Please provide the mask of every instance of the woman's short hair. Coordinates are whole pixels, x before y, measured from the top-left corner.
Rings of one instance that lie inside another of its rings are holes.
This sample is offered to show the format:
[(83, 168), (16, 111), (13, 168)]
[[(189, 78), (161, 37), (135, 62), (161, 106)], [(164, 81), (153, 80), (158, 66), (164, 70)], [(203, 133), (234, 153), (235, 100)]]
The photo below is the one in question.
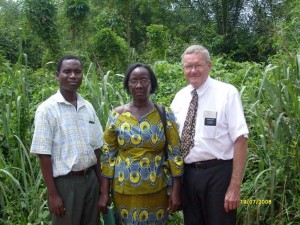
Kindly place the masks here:
[(130, 94), (128, 84), (130, 77), (131, 74), (133, 70), (139, 67), (145, 68), (148, 71), (150, 80), (151, 82), (151, 87), (150, 94), (156, 93), (155, 92), (158, 88), (157, 78), (156, 77), (154, 72), (151, 68), (151, 67), (145, 64), (141, 63), (135, 63), (131, 65), (130, 65), (125, 73), (125, 75), (123, 85), (125, 90)]

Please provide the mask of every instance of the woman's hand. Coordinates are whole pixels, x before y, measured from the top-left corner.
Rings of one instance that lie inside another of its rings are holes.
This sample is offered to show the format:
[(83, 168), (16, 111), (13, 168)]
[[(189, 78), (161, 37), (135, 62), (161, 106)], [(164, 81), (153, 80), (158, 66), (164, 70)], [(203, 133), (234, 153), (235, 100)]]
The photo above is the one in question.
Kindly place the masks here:
[(173, 178), (173, 187), (172, 187), (169, 199), (169, 204), (168, 209), (167, 209), (170, 214), (176, 211), (180, 208), (181, 204), (181, 178), (179, 177), (175, 177), (177, 178)]
[(172, 189), (171, 192), (169, 199), (169, 204), (168, 209), (167, 209), (170, 214), (176, 211), (180, 208), (181, 204), (181, 200), (180, 193), (174, 192)]
[(110, 179), (105, 177), (102, 177), (101, 180), (101, 193), (98, 201), (98, 205), (99, 211), (103, 213), (105, 215), (107, 215), (107, 204), (108, 206), (111, 202), (110, 195), (109, 196), (110, 184)]
[(98, 205), (99, 211), (103, 213), (105, 215), (107, 215), (107, 205), (109, 205), (111, 201), (109, 194), (101, 194), (99, 199), (98, 201)]

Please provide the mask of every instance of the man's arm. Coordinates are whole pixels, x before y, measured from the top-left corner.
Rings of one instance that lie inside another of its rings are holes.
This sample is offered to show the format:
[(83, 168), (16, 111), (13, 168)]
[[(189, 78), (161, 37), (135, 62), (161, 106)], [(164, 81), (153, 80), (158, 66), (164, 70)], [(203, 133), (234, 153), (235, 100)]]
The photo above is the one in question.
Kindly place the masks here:
[(242, 135), (237, 138), (234, 144), (233, 168), (230, 184), (225, 195), (224, 207), (226, 212), (228, 212), (237, 208), (240, 202), (240, 191), (243, 177), (246, 164), (247, 160), (247, 146), (248, 140)]
[(65, 209), (63, 203), (63, 202), (58, 192), (54, 181), (52, 163), (51, 159), (51, 155), (41, 154), (39, 155), (41, 167), (42, 172), (45, 182), (48, 192), (50, 208), (51, 213), (52, 213), (58, 216), (61, 216), (65, 214)]

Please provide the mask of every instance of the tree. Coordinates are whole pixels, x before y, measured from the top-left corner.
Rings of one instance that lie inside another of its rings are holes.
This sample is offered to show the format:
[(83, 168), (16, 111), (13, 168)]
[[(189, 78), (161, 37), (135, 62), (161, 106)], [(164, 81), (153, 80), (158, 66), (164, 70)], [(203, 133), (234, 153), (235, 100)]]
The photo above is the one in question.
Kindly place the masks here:
[[(21, 26), (20, 21), (21, 9), (20, 4), (10, 1), (5, 1), (5, 0), (0, 2), (0, 31), (1, 29), (0, 36), (0, 54), (12, 63), (16, 63), (18, 60), (18, 56), (20, 52), (19, 44), (20, 40), (18, 40), (22, 37), (20, 37), (21, 31), (20, 33), (19, 27)], [(12, 25), (16, 25), (17, 26), (12, 26)]]
[(38, 36), (43, 42), (47, 48), (51, 51), (51, 55), (56, 56), (60, 49), (59, 41), (58, 37), (59, 37), (57, 29), (56, 20), (57, 13), (53, 0), (25, 0), (25, 14), (28, 21), (33, 32), (37, 34)]
[(89, 6), (88, 1), (84, 0), (67, 0), (65, 3), (64, 10), (64, 14), (68, 20), (70, 25), (70, 29), (72, 34), (72, 39), (75, 43), (79, 36), (84, 38), (86, 23), (90, 10)]
[(91, 47), (90, 51), (92, 52), (93, 56), (98, 67), (104, 70), (109, 69), (114, 69), (117, 71), (122, 71), (126, 68), (127, 64), (127, 46), (125, 40), (116, 35), (110, 28), (105, 28), (98, 31), (96, 35), (91, 38)]
[[(146, 34), (147, 32), (146, 27), (152, 24), (165, 24), (164, 18), (166, 17), (169, 12), (170, 2), (173, 2), (169, 0), (161, 1), (163, 0), (118, 0), (110, 1), (106, 0), (101, 2), (108, 8), (118, 12), (118, 15), (122, 17), (122, 25), (120, 26), (125, 26), (125, 32), (121, 34), (119, 33), (117, 34), (127, 40), (127, 45), (128, 49), (135, 49), (139, 54), (141, 51), (142, 55), (146, 44)], [(130, 51), (128, 55), (130, 57)]]
[(170, 41), (170, 37), (169, 32), (167, 27), (163, 25), (158, 25), (152, 24), (154, 25), (147, 26), (147, 50), (146, 54), (150, 60), (156, 61), (159, 60), (163, 60), (165, 57), (166, 52), (168, 49)]

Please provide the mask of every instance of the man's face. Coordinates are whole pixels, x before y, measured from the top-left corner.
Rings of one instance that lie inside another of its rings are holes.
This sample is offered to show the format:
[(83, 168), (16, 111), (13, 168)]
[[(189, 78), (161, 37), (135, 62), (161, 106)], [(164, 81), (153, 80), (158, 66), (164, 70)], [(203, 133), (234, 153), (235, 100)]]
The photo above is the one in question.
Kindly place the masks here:
[(206, 80), (212, 67), (212, 66), (211, 62), (207, 61), (206, 57), (200, 52), (195, 52), (197, 53), (187, 54), (183, 57), (183, 69), (185, 76), (187, 80), (193, 87), (194, 88), (199, 88)]
[(83, 75), (82, 74), (81, 64), (79, 60), (74, 59), (70, 59), (68, 60), (64, 60), (61, 67), (60, 71), (56, 73), (56, 78), (59, 82), (61, 91), (74, 92), (78, 91), (77, 90), (80, 86), (82, 82)]

